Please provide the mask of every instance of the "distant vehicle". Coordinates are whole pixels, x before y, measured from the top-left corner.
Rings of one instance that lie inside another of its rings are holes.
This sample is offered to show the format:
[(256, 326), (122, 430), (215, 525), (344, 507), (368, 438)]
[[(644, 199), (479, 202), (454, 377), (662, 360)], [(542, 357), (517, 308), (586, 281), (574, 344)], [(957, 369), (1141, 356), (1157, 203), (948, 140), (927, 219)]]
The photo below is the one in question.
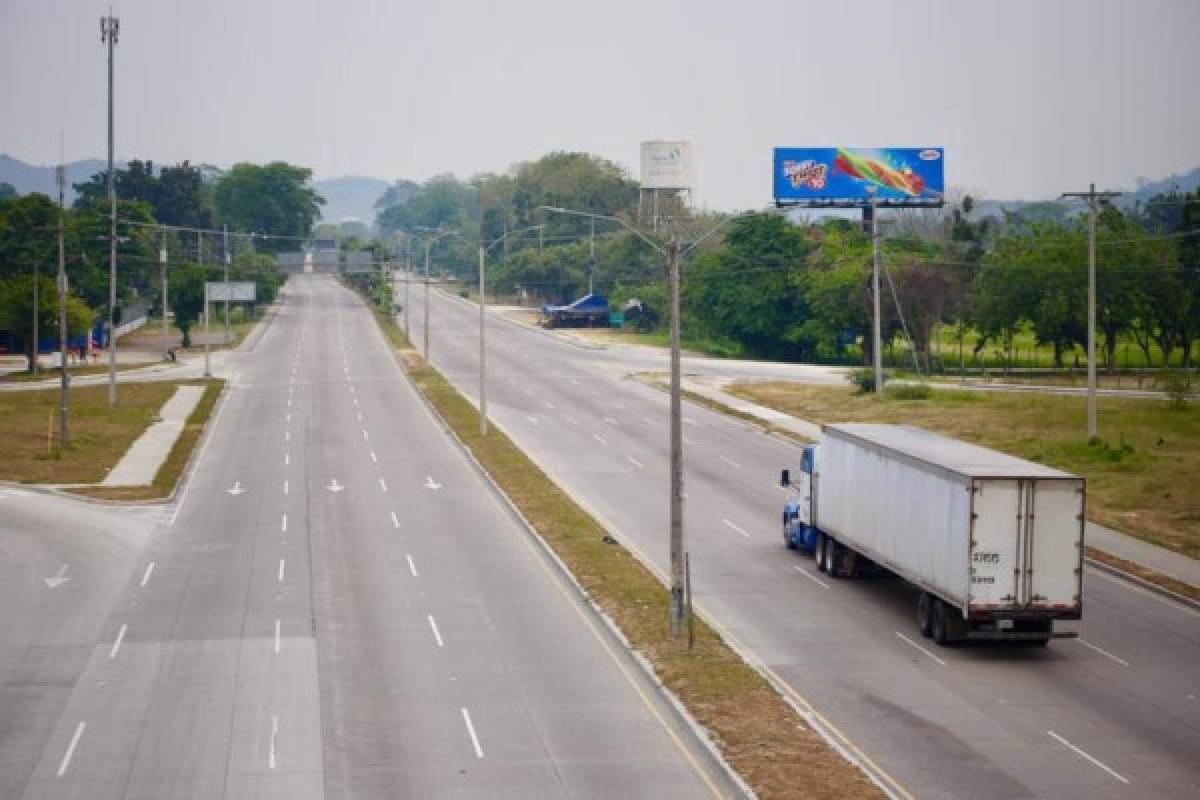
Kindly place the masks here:
[(1075, 632), (1054, 631), (1054, 621), (1081, 619), (1086, 486), (1084, 478), (911, 426), (871, 424), (825, 425), (823, 442), (803, 449), (798, 479), (783, 469), (780, 483), (798, 489), (799, 499), (784, 506), (783, 539), (789, 549), (802, 548), (814, 554), (820, 570), (834, 577), (852, 577), (866, 569), (884, 568), (920, 589), (916, 615), (921, 633), (942, 645), (966, 639), (1021, 640), (1044, 646), (1051, 638), (1075, 637)]
[(605, 297), (592, 293), (578, 299), (568, 305), (559, 306), (548, 304), (542, 306), (540, 325), (547, 328), (572, 327), (607, 327), (609, 323), (609, 302)]

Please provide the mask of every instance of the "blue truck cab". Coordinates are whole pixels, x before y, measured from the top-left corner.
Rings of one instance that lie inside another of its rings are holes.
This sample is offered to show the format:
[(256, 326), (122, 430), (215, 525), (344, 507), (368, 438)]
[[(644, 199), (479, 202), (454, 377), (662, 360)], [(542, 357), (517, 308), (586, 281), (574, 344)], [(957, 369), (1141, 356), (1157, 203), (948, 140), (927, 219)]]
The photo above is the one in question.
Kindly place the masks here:
[(784, 470), (781, 477), (781, 486), (795, 489), (799, 498), (786, 504), (782, 514), (782, 531), (784, 542), (788, 549), (802, 549), (810, 553), (815, 553), (818, 539), (818, 529), (811, 523), (815, 517), (813, 506), (814, 500), (814, 468), (816, 453), (815, 445), (803, 448), (800, 465), (800, 474), (793, 480), (788, 470)]

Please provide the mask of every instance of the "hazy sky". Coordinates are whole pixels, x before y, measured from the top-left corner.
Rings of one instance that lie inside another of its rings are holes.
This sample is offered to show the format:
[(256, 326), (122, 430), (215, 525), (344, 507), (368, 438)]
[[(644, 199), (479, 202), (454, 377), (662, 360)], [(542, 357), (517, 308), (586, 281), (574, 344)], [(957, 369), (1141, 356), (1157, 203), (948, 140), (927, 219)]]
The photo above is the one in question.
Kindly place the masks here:
[(696, 146), (698, 202), (714, 208), (759, 207), (770, 200), (771, 147), (778, 145), (946, 146), (948, 183), (998, 199), (1042, 197), (1088, 185), (1131, 187), (1139, 175), (1156, 179), (1200, 164), (1200, 0), (1045, 0), (1019, 1), (611, 0), (587, 3), (570, 0), (114, 0), (0, 0), (0, 151), (37, 164), (59, 161), (61, 132), (66, 160), (105, 156), (105, 57), (97, 20), (111, 6), (121, 25), (117, 56), (116, 157), (216, 163), (281, 159), (313, 167), (318, 177), (352, 174), (423, 179), (438, 173), (496, 171), (555, 149), (593, 151), (636, 171), (639, 140), (686, 137)]

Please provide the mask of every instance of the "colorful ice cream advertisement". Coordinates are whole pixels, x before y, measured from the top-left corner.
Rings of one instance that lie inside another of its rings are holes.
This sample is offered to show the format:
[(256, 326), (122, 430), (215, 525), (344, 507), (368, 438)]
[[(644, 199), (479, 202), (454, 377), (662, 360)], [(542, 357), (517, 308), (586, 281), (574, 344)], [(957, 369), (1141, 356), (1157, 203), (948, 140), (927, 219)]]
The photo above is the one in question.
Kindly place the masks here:
[(774, 196), (777, 201), (868, 201), (873, 198), (889, 204), (903, 204), (906, 200), (918, 204), (927, 204), (941, 200), (944, 190), (944, 150), (938, 147), (919, 148), (860, 149), (856, 148), (774, 148)]

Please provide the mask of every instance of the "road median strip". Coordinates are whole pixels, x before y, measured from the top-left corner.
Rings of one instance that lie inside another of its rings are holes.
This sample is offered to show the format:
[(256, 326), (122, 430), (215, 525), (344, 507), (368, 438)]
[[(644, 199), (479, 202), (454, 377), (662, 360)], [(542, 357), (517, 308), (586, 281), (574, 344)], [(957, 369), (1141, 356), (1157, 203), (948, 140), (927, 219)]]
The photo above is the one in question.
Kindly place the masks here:
[(758, 796), (828, 798), (881, 796), (881, 792), (864, 771), (830, 746), (759, 671), (749, 665), (704, 620), (696, 619), (694, 649), (689, 651), (685, 637), (673, 638), (669, 631), (669, 598), (660, 579), (582, 508), (498, 429), (481, 439), (476, 408), (415, 351), (411, 349), (392, 320), (378, 311), (376, 317), (417, 389), (574, 578), (591, 602), (613, 621), (631, 649), (650, 664), (658, 680), (704, 730), (725, 760)]

